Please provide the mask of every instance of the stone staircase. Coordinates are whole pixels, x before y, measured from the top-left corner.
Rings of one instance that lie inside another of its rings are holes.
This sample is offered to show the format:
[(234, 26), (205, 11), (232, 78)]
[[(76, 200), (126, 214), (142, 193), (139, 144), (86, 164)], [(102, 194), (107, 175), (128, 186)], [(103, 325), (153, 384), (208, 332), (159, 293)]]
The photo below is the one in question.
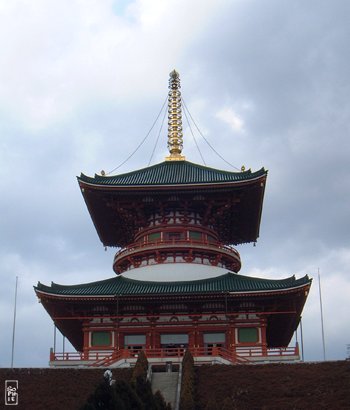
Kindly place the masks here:
[(166, 403), (170, 403), (173, 410), (176, 410), (177, 404), (177, 394), (178, 388), (179, 372), (174, 372), (169, 371), (165, 372), (153, 372), (151, 381), (152, 391), (154, 393), (159, 390), (163, 396)]

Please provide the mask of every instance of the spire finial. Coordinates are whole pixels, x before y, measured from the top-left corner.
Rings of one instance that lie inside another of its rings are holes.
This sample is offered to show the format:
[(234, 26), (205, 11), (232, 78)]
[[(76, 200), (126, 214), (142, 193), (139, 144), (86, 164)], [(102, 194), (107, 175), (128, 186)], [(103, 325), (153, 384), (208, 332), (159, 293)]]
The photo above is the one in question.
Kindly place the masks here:
[(169, 82), (168, 105), (168, 147), (170, 155), (164, 159), (171, 161), (185, 160), (185, 157), (181, 154), (183, 147), (182, 119), (181, 98), (179, 73), (174, 69), (170, 74)]

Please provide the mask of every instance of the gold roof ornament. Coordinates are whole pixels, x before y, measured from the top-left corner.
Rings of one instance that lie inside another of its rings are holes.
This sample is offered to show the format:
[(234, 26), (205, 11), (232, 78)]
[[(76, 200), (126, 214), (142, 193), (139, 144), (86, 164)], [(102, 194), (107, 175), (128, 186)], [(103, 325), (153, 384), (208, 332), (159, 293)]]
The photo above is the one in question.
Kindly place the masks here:
[(181, 161), (185, 160), (185, 156), (182, 155), (183, 144), (182, 115), (180, 84), (179, 73), (174, 69), (170, 74), (169, 84), (168, 103), (168, 147), (170, 155), (165, 158), (166, 161)]

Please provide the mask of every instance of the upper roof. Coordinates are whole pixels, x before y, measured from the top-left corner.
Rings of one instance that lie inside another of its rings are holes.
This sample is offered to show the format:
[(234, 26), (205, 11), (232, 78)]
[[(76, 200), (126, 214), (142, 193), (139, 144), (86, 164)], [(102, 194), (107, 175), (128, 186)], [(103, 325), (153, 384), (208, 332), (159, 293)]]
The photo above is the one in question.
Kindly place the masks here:
[(94, 175), (96, 177), (89, 177), (82, 174), (78, 179), (81, 190), (93, 222), (102, 243), (107, 246), (125, 247), (134, 241), (134, 235), (147, 225), (149, 217), (155, 214), (159, 214), (167, 209), (182, 209), (185, 202), (188, 209), (196, 212), (206, 218), (202, 223), (211, 225), (217, 232), (222, 243), (235, 245), (236, 244), (256, 241), (259, 234), (259, 230), (267, 171), (263, 168), (258, 171), (229, 172), (199, 165), (186, 161), (166, 161), (156, 165), (124, 174), (113, 176)]
[(113, 296), (117, 295), (122, 296), (168, 295), (183, 294), (205, 294), (226, 292), (235, 293), (250, 293), (288, 290), (311, 284), (311, 280), (306, 274), (304, 277), (297, 279), (293, 276), (286, 279), (278, 280), (264, 279), (228, 273), (217, 277), (200, 280), (175, 282), (153, 282), (134, 280), (120, 276), (105, 280), (89, 283), (69, 286), (52, 283), (50, 287), (39, 283), (35, 289), (38, 294), (43, 293), (58, 296), (72, 297)]
[(131, 172), (113, 176), (104, 176), (95, 174), (94, 178), (82, 174), (78, 178), (79, 182), (100, 186), (117, 186), (124, 187), (155, 186), (204, 185), (209, 184), (236, 183), (255, 180), (257, 178), (267, 175), (267, 171), (263, 168), (255, 172), (250, 170), (239, 172), (231, 172), (203, 166), (187, 161), (165, 161), (158, 164)]

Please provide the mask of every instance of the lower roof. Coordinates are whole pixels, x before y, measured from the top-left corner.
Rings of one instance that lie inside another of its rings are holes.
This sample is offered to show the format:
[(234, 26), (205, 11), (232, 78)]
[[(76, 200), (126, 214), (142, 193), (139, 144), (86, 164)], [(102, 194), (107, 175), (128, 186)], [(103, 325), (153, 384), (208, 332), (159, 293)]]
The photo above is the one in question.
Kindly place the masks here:
[(297, 279), (293, 276), (282, 280), (266, 279), (244, 276), (228, 272), (225, 274), (217, 277), (199, 280), (187, 281), (159, 282), (144, 281), (131, 279), (120, 276), (96, 282), (74, 285), (61, 285), (54, 283), (49, 286), (40, 283), (34, 288), (38, 295), (43, 294), (56, 296), (75, 297), (93, 296), (97, 297), (116, 296), (134, 296), (157, 295), (192, 294), (205, 294), (225, 292), (236, 293), (249, 293), (290, 290), (311, 284), (312, 279), (305, 275), (304, 277)]

